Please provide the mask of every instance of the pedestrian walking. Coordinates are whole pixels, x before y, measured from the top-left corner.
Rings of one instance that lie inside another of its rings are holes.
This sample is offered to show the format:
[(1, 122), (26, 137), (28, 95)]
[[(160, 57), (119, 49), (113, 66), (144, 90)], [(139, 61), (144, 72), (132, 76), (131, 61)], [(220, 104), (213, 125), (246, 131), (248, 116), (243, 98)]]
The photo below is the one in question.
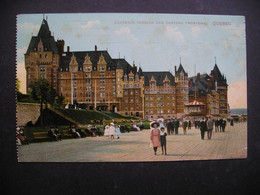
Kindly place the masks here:
[(216, 119), (215, 122), (215, 132), (218, 132), (219, 130), (219, 119)]
[(234, 120), (232, 118), (230, 121), (230, 126), (234, 126)]
[(114, 139), (115, 134), (116, 136), (115, 132), (115, 128), (114, 123), (110, 123), (109, 131), (109, 135), (112, 136), (110, 137)]
[(205, 131), (207, 131), (207, 124), (205, 119), (203, 117), (202, 120), (200, 122), (200, 127), (201, 135), (201, 139), (204, 140)]
[(171, 133), (171, 121), (170, 120), (166, 123), (167, 133), (169, 136)]
[(226, 119), (223, 119), (222, 126), (222, 132), (225, 132), (226, 123), (227, 123)]
[(160, 139), (162, 151), (162, 154), (167, 155), (166, 148), (166, 140), (167, 132), (166, 134), (165, 129), (163, 126), (160, 130)]
[(109, 132), (110, 132), (108, 124), (107, 126), (106, 124), (104, 132), (104, 136), (109, 137), (110, 136)]
[(118, 125), (115, 129), (115, 133), (117, 137), (117, 139), (119, 139), (121, 134), (120, 127), (120, 125)]
[(222, 132), (223, 132), (223, 120), (224, 119), (220, 118), (219, 123), (219, 131)]
[(170, 124), (170, 134), (172, 134), (173, 136), (174, 132), (175, 126), (174, 128), (175, 124), (173, 119), (171, 119)]
[(209, 115), (209, 118), (207, 122), (207, 135), (209, 140), (210, 140), (212, 136), (213, 126), (213, 121)]
[(156, 121), (155, 121), (151, 123), (151, 125), (150, 140), (151, 140), (154, 151), (155, 156), (156, 155), (157, 149), (157, 148), (161, 146), (160, 139), (160, 131), (158, 127), (159, 127), (159, 123)]
[(185, 136), (187, 133), (187, 129), (186, 131), (188, 124), (188, 122), (184, 119), (182, 124), (183, 128), (183, 132)]
[(178, 135), (179, 121), (176, 117), (174, 123), (175, 131), (175, 135)]
[(191, 120), (188, 120), (188, 128), (190, 131), (191, 127)]

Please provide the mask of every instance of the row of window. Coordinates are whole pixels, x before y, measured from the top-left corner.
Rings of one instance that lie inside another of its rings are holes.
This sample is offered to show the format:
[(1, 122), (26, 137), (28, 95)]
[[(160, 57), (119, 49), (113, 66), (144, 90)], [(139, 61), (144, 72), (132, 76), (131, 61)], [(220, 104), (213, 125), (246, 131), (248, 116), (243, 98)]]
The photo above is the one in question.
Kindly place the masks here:
[[(145, 103), (145, 106), (148, 107), (154, 107), (154, 104), (152, 103)], [(158, 102), (157, 105), (157, 107), (163, 107), (164, 105), (164, 103), (162, 102)], [(167, 104), (168, 107), (172, 105), (173, 106), (175, 106), (175, 103), (171, 103), (167, 102), (169, 103), (165, 104), (165, 107)]]
[[(134, 98), (128, 98), (130, 99), (126, 98), (124, 100), (125, 103), (131, 102), (132, 104), (134, 100)], [(135, 102), (138, 103), (139, 102), (139, 98), (135, 98)], [(129, 100), (130, 100), (130, 101), (129, 102)]]
[(146, 110), (145, 113), (148, 114), (153, 114), (157, 113), (158, 114), (171, 113), (175, 113), (175, 109), (170, 110), (172, 109), (167, 109), (167, 110), (165, 113), (163, 109), (159, 109), (155, 112), (152, 110)]
[[(129, 107), (126, 105), (125, 107), (125, 111), (128, 110)], [(132, 106), (130, 106), (130, 110), (134, 110), (134, 107)], [(139, 106), (137, 104), (136, 109), (137, 110), (139, 110)]]
[(125, 84), (124, 83), (123, 88), (140, 88), (140, 85), (138, 84), (133, 84), (135, 85), (131, 84), (127, 85), (129, 84)]
[[(150, 99), (149, 96), (145, 96), (145, 100), (150, 100), (148, 99), (153, 100), (154, 100), (155, 97), (156, 99), (156, 96), (150, 96)], [(169, 100), (172, 99), (170, 100), (175, 100), (175, 98), (173, 95), (170, 99), (170, 96), (166, 96), (168, 101)], [(158, 100), (163, 100), (164, 98), (164, 96), (157, 96), (157, 101)]]
[[(131, 90), (129, 94), (127, 90), (124, 90), (124, 95), (129, 95), (127, 94), (133, 95), (134, 93), (134, 91)], [(139, 94), (139, 90), (135, 90), (135, 93), (137, 96)]]

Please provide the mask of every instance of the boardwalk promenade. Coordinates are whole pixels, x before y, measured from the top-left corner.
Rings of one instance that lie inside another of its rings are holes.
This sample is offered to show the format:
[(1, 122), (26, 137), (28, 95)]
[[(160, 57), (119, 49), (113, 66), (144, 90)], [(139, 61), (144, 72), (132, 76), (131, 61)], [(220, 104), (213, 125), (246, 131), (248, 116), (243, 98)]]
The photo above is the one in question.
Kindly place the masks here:
[(139, 161), (171, 161), (194, 160), (222, 159), (237, 158), (247, 158), (247, 123), (240, 123), (233, 126), (227, 125), (225, 132), (216, 132), (213, 130), (212, 140), (207, 140), (207, 134), (205, 134), (205, 139), (201, 140), (200, 135), (200, 131), (196, 129), (187, 130), (188, 134), (183, 136), (182, 128), (179, 128), (179, 135), (173, 135), (167, 136), (167, 151), (168, 155), (161, 155), (161, 148), (159, 148), (156, 156), (154, 155), (153, 150), (150, 146), (149, 134), (150, 130), (144, 130), (140, 132), (135, 132), (125, 133), (121, 135), (120, 139), (113, 139), (105, 137), (90, 137), (78, 139), (71, 139), (54, 142), (35, 143), (28, 145), (19, 146), (18, 149), (19, 161), (22, 162), (116, 162)]

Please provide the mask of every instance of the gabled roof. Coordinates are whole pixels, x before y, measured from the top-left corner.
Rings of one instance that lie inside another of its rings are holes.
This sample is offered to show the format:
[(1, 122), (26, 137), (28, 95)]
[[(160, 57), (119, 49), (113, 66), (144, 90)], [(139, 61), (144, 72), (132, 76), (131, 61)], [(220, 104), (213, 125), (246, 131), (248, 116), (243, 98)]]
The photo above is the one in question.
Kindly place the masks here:
[(102, 54), (107, 64), (107, 67), (110, 67), (111, 70), (114, 70), (116, 67), (116, 65), (110, 56), (108, 52), (104, 50), (103, 51), (99, 50), (101, 51), (85, 51), (67, 52), (63, 52), (60, 57), (60, 62), (59, 67), (60, 71), (62, 67), (62, 71), (66, 71), (66, 68), (69, 68), (69, 64), (74, 53), (74, 55), (78, 64), (78, 67), (82, 69), (83, 68), (83, 64), (85, 60), (86, 55), (88, 55), (92, 64), (92, 66), (97, 68), (97, 64), (101, 55)]
[(149, 86), (149, 82), (153, 76), (156, 81), (156, 85), (159, 86), (163, 86), (163, 82), (166, 76), (169, 80), (170, 81), (170, 85), (175, 85), (175, 79), (173, 75), (168, 71), (164, 71), (166, 72), (142, 72), (144, 76), (144, 82), (145, 86)]
[(40, 41), (41, 40), (43, 44), (44, 49), (44, 51), (46, 47), (47, 49), (47, 51), (52, 51), (54, 53), (58, 53), (58, 49), (55, 41), (53, 36), (51, 36), (51, 32), (50, 32), (48, 24), (46, 20), (44, 18), (43, 21), (37, 36), (32, 36), (31, 40), (28, 47), (26, 54), (30, 54), (28, 53), (31, 52), (35, 51), (35, 48), (37, 48), (38, 44)]
[[(201, 96), (208, 95), (206, 94), (210, 93), (210, 89), (208, 89), (208, 85), (207, 80), (208, 79), (210, 78), (208, 74), (204, 74), (200, 75), (200, 80), (197, 80), (197, 76), (190, 77), (189, 80), (189, 96), (194, 96), (194, 94), (195, 90), (196, 90), (198, 95)], [(190, 85), (192, 81), (192, 86), (190, 86)], [(196, 88), (195, 87), (196, 84)]]
[(183, 72), (184, 74), (184, 76), (188, 76), (188, 75), (185, 71), (182, 65), (183, 64), (180, 64), (175, 76), (180, 76), (180, 73)]
[(225, 75), (222, 75), (216, 63), (212, 71), (210, 72), (212, 73), (214, 77), (214, 81), (217, 81), (218, 85), (222, 86), (224, 86), (222, 85), (227, 86), (227, 82), (225, 77), (223, 76)]

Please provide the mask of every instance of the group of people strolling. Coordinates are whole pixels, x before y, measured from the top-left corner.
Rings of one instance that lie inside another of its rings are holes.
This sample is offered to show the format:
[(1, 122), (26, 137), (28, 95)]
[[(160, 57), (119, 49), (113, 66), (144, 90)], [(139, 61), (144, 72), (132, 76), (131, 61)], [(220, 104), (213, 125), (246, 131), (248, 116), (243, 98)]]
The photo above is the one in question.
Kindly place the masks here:
[(111, 137), (111, 139), (113, 138), (114, 140), (115, 136), (117, 136), (117, 139), (119, 139), (121, 134), (120, 127), (120, 125), (117, 125), (117, 127), (114, 123), (110, 123), (110, 124), (105, 126), (104, 135), (104, 136)]

